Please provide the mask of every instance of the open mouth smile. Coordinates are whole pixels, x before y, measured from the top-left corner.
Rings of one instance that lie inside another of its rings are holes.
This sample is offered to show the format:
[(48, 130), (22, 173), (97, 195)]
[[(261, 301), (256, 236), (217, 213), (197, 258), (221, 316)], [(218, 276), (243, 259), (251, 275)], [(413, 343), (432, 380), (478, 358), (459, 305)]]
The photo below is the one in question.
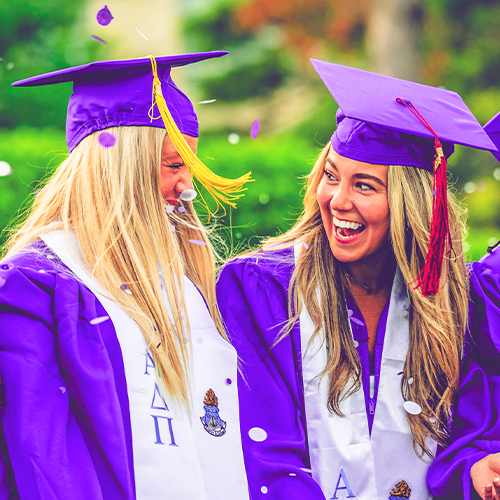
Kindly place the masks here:
[(343, 240), (348, 240), (354, 238), (366, 229), (366, 226), (360, 223), (355, 222), (351, 221), (341, 220), (334, 216), (333, 219), (334, 228), (336, 236)]

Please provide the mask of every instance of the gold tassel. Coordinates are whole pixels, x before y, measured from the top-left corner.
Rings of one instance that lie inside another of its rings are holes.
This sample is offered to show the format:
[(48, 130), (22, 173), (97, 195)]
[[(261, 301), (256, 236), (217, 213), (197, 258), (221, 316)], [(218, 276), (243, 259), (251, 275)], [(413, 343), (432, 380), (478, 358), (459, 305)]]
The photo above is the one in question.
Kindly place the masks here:
[[(224, 203), (236, 209), (235, 201), (244, 195), (241, 191), (247, 190), (242, 186), (247, 182), (252, 181), (250, 172), (234, 180), (221, 177), (212, 172), (209, 168), (205, 166), (191, 149), (175, 123), (169, 110), (161, 89), (161, 83), (158, 77), (156, 61), (154, 56), (150, 56), (152, 66), (153, 78), (153, 99), (151, 108), (149, 114), (151, 120), (157, 119), (153, 117), (153, 110), (155, 102), (159, 110), (169, 137), (172, 141), (177, 151), (188, 168), (193, 177), (203, 185), (215, 200), (217, 205), (216, 212), (221, 206), (226, 214)], [(202, 196), (204, 203), (208, 207)]]

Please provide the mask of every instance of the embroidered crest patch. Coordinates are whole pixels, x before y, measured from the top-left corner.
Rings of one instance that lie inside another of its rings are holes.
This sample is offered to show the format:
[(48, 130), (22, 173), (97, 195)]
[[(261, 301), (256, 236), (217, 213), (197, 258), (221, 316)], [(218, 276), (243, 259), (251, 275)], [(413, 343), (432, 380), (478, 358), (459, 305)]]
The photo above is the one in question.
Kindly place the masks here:
[(205, 395), (204, 406), (205, 413), (204, 417), (200, 417), (203, 426), (208, 433), (213, 436), (223, 436), (226, 432), (226, 422), (221, 419), (219, 415), (218, 399), (213, 390), (209, 389)]
[(405, 480), (398, 482), (395, 486), (391, 491), (388, 500), (394, 500), (409, 499), (411, 494), (411, 489)]

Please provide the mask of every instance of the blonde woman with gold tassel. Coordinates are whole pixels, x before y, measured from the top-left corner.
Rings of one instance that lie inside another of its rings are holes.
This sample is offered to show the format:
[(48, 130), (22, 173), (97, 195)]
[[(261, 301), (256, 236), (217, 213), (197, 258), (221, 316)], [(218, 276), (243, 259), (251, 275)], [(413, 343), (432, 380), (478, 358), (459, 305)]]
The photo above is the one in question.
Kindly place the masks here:
[(215, 302), (215, 262), (208, 235), (190, 203), (195, 195), (191, 174), (220, 202), (233, 205), (249, 175), (233, 181), (212, 174), (196, 157), (198, 125), (192, 104), (171, 80), (170, 68), (222, 56), (225, 52), (206, 53), (94, 63), (16, 82), (21, 87), (73, 81), (74, 86), (68, 109), (67, 138), (70, 154), (38, 195), (26, 218), (9, 240), (0, 269), (0, 353), (2, 444), (0, 498), (79, 500), (148, 500), (166, 498), (181, 500), (249, 499), (241, 447), (236, 379), (237, 361), (234, 348), (228, 343)]
[[(329, 499), (391, 500), (402, 499), (431, 500), (434, 495), (449, 495), (449, 499), (471, 498), (471, 466), (477, 480), (473, 483), (483, 498), (492, 498), (495, 474), (482, 458), (500, 447), (499, 439), (489, 435), (473, 445), (475, 407), (462, 408), (461, 423), (471, 427), (455, 445), (463, 450), (437, 471), (428, 469), (439, 448), (450, 443), (449, 421), (458, 395), (479, 403), (480, 412), (494, 420), (500, 406), (489, 394), (483, 371), (468, 359), (468, 342), (465, 337), (468, 307), (468, 276), (461, 246), (464, 235), (463, 211), (447, 188), (446, 160), (453, 151), (453, 142), (494, 151), (494, 146), (457, 93), (315, 60), (312, 64), (341, 108), (337, 111), (337, 129), (309, 175), (303, 213), (291, 231), (266, 242), (259, 251), (226, 264), (217, 284), (219, 308), (241, 360), (240, 401), (242, 440), (250, 490), (254, 498), (270, 500), (320, 500)], [(460, 386), (460, 364), (467, 367)], [(491, 428), (492, 422), (486, 421), (483, 429)]]

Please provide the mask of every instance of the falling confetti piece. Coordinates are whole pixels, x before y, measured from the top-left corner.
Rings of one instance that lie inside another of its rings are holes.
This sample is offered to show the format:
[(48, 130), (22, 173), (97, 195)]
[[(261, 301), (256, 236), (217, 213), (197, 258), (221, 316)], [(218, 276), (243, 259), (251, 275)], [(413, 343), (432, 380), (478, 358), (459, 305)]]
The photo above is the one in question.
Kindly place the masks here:
[(232, 384), (232, 380), (229, 378), (226, 379), (226, 384), (229, 385), (231, 385)]
[(181, 205), (178, 209), (178, 211), (181, 213), (183, 213), (187, 210), (182, 206)]
[(349, 319), (354, 323), (360, 326), (364, 326), (364, 323), (360, 320), (356, 318), (353, 316), (352, 315)]
[(348, 315), (350, 318), (353, 314), (353, 312), (350, 308), (348, 311)]
[(33, 196), (38, 196), (40, 194), (41, 190), (40, 189), (36, 189), (38, 190), (35, 190), (33, 194), (35, 195)]
[(413, 377), (411, 377), (408, 379), (408, 383), (409, 385), (413, 384), (414, 380)]
[(107, 42), (104, 40), (94, 35), (91, 35), (91, 39), (93, 39), (93, 40), (102, 44), (107, 45)]
[(98, 23), (103, 26), (106, 26), (110, 24), (110, 23), (114, 18), (111, 13), (106, 4), (104, 7), (98, 11), (96, 18)]
[(45, 273), (46, 271), (42, 269), (38, 271), (40, 272), (38, 273)]
[(9, 62), (6, 66), (7, 71), (9, 71), (13, 69), (15, 65), (13, 62)]
[(59, 390), (64, 394), (66, 392), (66, 388), (64, 387), (59, 387)]
[(432, 417), (430, 419), (429, 417), (429, 422), (434, 424), (435, 422), (436, 424), (436, 419)]
[(136, 28), (136, 30), (145, 40), (149, 40), (148, 39), (140, 30)]
[(157, 350), (160, 346), (161, 344), (161, 342), (156, 346)]
[(230, 133), (228, 136), (228, 141), (230, 144), (235, 145), (239, 143), (240, 141), (240, 136), (236, 133)]
[(248, 432), (249, 438), (256, 442), (262, 442), (266, 440), (267, 439), (267, 435), (266, 431), (261, 428), (257, 427), (253, 427), (255, 428), (251, 428)]
[(405, 401), (403, 405), (404, 408), (406, 412), (413, 415), (417, 415), (421, 413), (422, 412), (422, 408), (419, 404), (412, 401)]
[(258, 251), (258, 253), (263, 253), (264, 251), (264, 249), (263, 248), (259, 248)]
[(308, 244), (304, 242), (303, 246), (304, 246), (306, 250), (309, 249), (309, 245)]
[(174, 209), (175, 208), (171, 205), (167, 205), (165, 209), (166, 211), (166, 213), (173, 213)]
[(358, 341), (354, 341), (354, 345), (356, 349), (359, 345), (359, 342)]
[(132, 291), (130, 289), (126, 289), (125, 292), (126, 293), (130, 295), (132, 295)]
[(0, 176), (7, 176), (12, 174), (12, 170), (10, 166), (7, 162), (3, 161), (0, 161)]
[(437, 191), (436, 190), (433, 190), (433, 195), (435, 198)]
[(289, 476), (294, 477), (296, 476), (296, 473), (289, 473)]
[(403, 374), (402, 370), (401, 373), (400, 371), (397, 375), (399, 376)]
[(190, 242), (197, 245), (204, 246), (206, 245), (206, 243), (202, 241), (194, 239), (190, 239), (189, 242)]
[(262, 486), (261, 488), (261, 492), (264, 494), (267, 494), (268, 492), (268, 488), (266, 486)]
[(170, 225), (170, 230), (171, 232), (175, 232), (176, 229), (174, 225)]
[(121, 284), (120, 287), (121, 290), (123, 291), (127, 290), (128, 286), (125, 284)]
[(197, 196), (197, 192), (195, 190), (189, 189), (185, 189), (187, 190), (182, 191), (180, 195), (180, 199), (183, 201), (190, 201), (194, 200)]
[(301, 470), (307, 473), (311, 474), (312, 472), (312, 470), (307, 468), (301, 468)]
[(93, 325), (97, 325), (106, 321), (110, 319), (109, 316), (100, 316), (102, 317), (97, 317), (91, 320), (90, 319), (90, 324)]
[(209, 104), (217, 101), (215, 100), (217, 99), (210, 99), (212, 100), (207, 100), (201, 101), (197, 104)]
[(116, 140), (115, 136), (110, 133), (106, 132), (102, 132), (99, 136), (98, 140), (100, 145), (107, 148), (109, 147), (113, 147), (115, 144)]
[(252, 139), (256, 139), (259, 133), (260, 126), (260, 122), (258, 119), (254, 121), (251, 128), (251, 132), (250, 134)]

